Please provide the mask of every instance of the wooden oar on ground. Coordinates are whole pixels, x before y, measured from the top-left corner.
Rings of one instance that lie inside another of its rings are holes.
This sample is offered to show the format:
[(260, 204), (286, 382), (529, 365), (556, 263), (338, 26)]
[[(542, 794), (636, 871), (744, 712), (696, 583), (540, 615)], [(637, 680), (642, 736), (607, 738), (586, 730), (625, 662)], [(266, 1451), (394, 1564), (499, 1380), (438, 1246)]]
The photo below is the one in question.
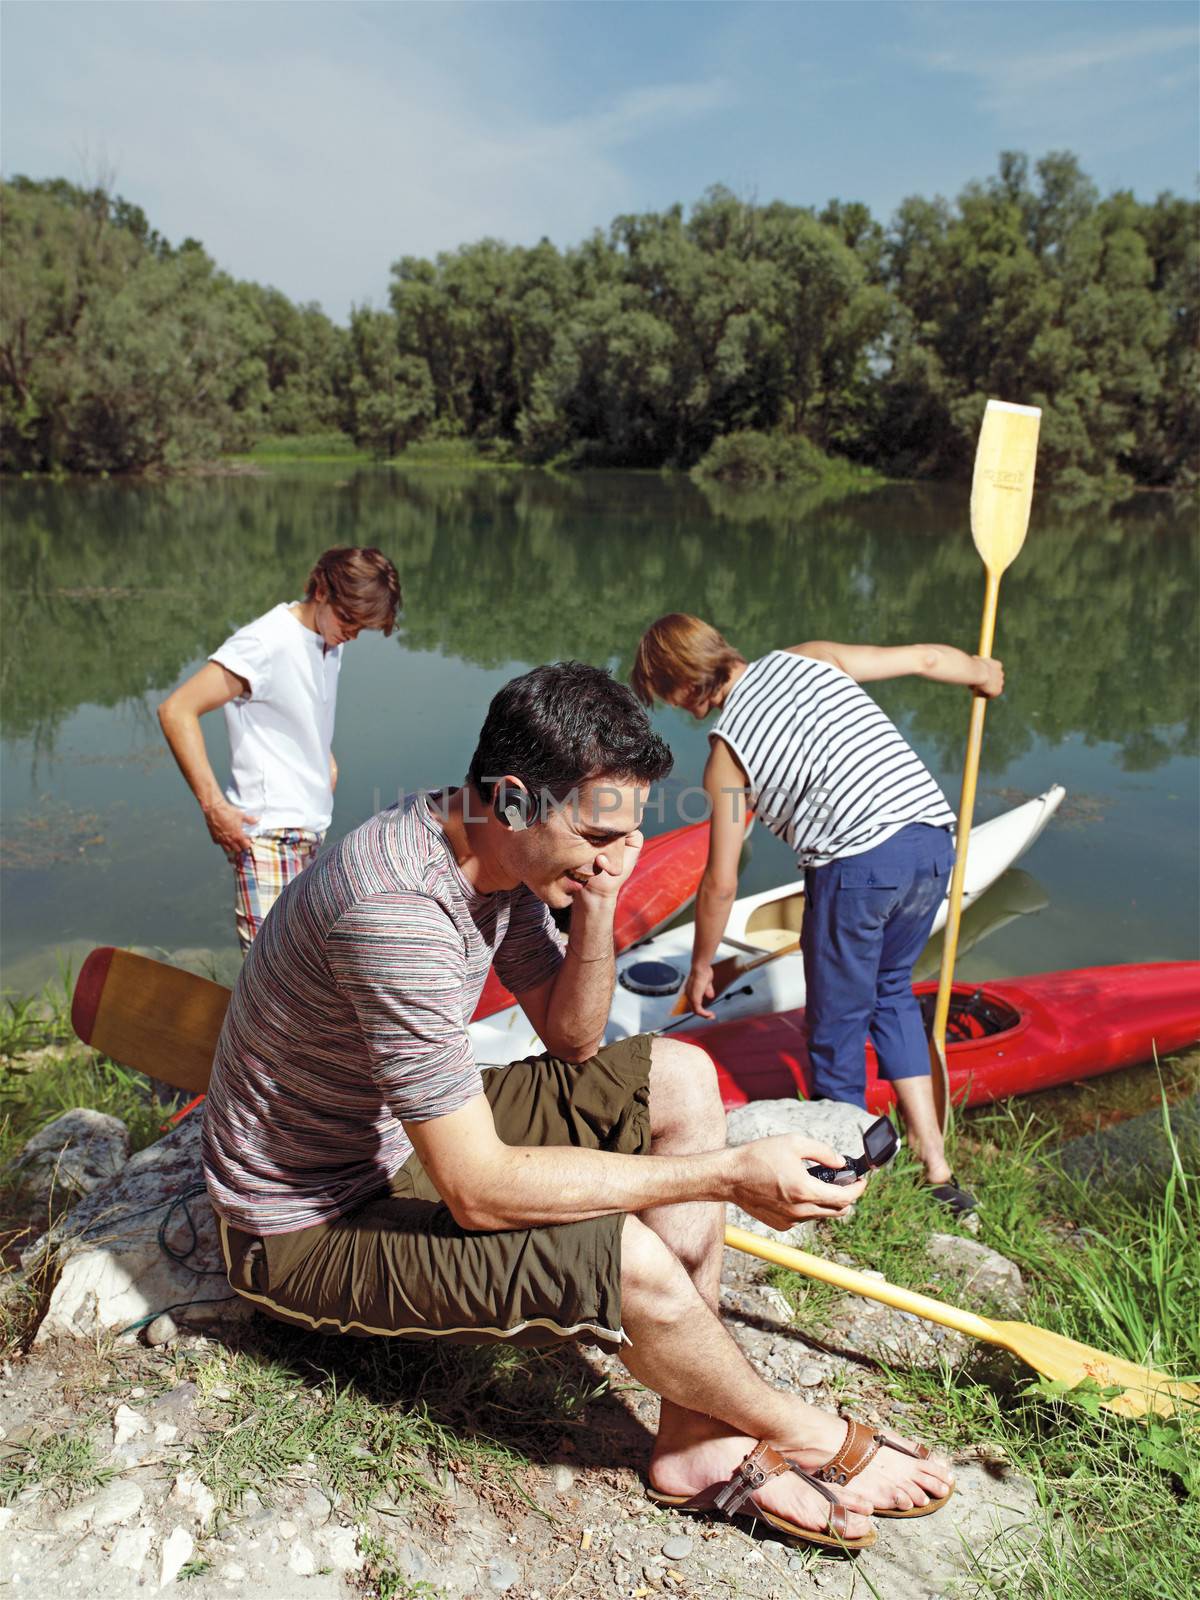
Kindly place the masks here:
[[(1041, 409), (988, 399), (977, 447), (970, 505), (972, 537), (986, 568), (986, 585), (978, 654), (984, 658), (992, 653), (1001, 576), (1022, 548), (1029, 523)], [(950, 1115), (949, 1079), (946, 1052), (946, 1034), (960, 922), (969, 839), (973, 816), (987, 699), (977, 692), (973, 698), (959, 811), (955, 861), (930, 1050), (935, 1102), (944, 1131)]]
[(1107, 1354), (1066, 1337), (1024, 1322), (991, 1319), (892, 1284), (735, 1227), (725, 1229), (725, 1242), (729, 1246), (864, 1297), (869, 1298), (1010, 1351), (1042, 1375), (1073, 1387), (1092, 1379), (1100, 1388), (1121, 1390), (1100, 1403), (1124, 1416), (1139, 1417), (1152, 1410), (1166, 1416), (1177, 1410), (1176, 1401), (1187, 1407), (1200, 1407), (1200, 1387)]
[[(80, 971), (72, 1004), (72, 1024), (82, 1040), (116, 1061), (195, 1095), (207, 1089), (213, 1055), (231, 991), (209, 980), (131, 952), (104, 948), (91, 952)], [(732, 1247), (1008, 1349), (1044, 1375), (1073, 1385), (1093, 1378), (1102, 1388), (1119, 1386), (1123, 1392), (1102, 1403), (1123, 1414), (1137, 1417), (1150, 1409), (1169, 1413), (1174, 1398), (1192, 1404), (1200, 1403), (1200, 1389), (1025, 1323), (995, 1321), (898, 1287), (731, 1226), (725, 1230), (726, 1243)]]

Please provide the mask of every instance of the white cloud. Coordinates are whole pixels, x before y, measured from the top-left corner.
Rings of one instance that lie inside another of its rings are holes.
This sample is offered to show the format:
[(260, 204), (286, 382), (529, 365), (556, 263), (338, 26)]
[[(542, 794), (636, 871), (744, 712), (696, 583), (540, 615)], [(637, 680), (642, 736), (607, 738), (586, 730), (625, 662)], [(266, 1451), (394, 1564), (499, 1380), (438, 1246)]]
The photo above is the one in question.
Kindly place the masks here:
[(531, 243), (545, 233), (565, 244), (637, 200), (635, 152), (649, 140), (674, 133), (733, 99), (728, 85), (717, 79), (644, 85), (554, 114), (535, 111), (528, 89), (529, 63), (507, 59), (501, 34), (461, 51), (452, 47), (463, 15), (451, 16), (450, 48), (427, 7), (423, 28), (384, 37), (372, 17), (347, 8), (348, 48), (325, 50), (306, 39), (289, 46), (284, 28), (259, 36), (272, 8), (229, 7), (198, 31), (192, 13), (185, 45), (157, 13), (125, 16), (145, 26), (88, 29), (86, 13), (72, 10), (83, 31), (68, 33), (16, 139), (8, 139), (4, 169), (83, 177), (77, 152), (87, 148), (115, 170), (115, 189), (143, 206), (154, 225), (172, 239), (197, 236), (226, 270), (277, 285), (295, 299), (320, 299), (333, 315), (344, 315), (352, 299), (385, 302), (389, 264), (403, 254), (430, 254), (485, 235)]
[[(1008, 110), (1028, 96), (1030, 89), (1065, 89), (1086, 78), (1089, 91), (1094, 92), (1093, 74), (1113, 65), (1125, 69), (1131, 61), (1152, 57), (1166, 57), (1177, 64), (1179, 51), (1196, 51), (1198, 30), (1194, 27), (1142, 29), (1065, 46), (1048, 38), (1035, 50), (1019, 50), (1006, 54), (993, 48), (933, 51), (923, 59), (932, 69), (974, 76), (988, 87), (992, 109)], [(1103, 112), (1105, 107), (1099, 103), (1096, 110)]]

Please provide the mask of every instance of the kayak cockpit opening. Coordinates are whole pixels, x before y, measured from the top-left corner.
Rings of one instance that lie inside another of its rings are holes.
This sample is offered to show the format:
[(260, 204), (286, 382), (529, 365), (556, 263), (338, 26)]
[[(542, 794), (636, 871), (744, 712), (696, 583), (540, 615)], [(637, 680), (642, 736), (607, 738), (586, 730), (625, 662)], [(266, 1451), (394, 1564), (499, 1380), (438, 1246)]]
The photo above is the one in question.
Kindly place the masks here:
[[(1004, 1000), (980, 988), (973, 991), (952, 990), (946, 1037), (948, 1043), (961, 1043), (990, 1038), (1015, 1028), (1021, 1020), (1020, 1011)], [(931, 1035), (936, 1008), (937, 996), (935, 991), (919, 996), (926, 1033)]]

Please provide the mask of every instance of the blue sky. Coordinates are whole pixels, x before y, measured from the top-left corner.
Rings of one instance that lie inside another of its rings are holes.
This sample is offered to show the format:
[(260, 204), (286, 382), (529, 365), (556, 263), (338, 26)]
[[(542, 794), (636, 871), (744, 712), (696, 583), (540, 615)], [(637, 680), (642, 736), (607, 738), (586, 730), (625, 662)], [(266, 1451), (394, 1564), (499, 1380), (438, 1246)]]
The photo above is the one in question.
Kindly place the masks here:
[(230, 273), (274, 284), (296, 300), (317, 300), (341, 320), (354, 302), (386, 303), (389, 264), (403, 254), (431, 254), (489, 234), (515, 243), (574, 243), (618, 213), (692, 202), (717, 181), (748, 197), (821, 205), (830, 197), (862, 200), (885, 222), (905, 194), (954, 196), (968, 180), (992, 175), (1000, 149), (1073, 150), (1100, 188), (1195, 195), (1200, 146), (1200, 8), (1190, 0), (884, 0), (776, 0), (625, 0), (339, 3), (209, 3), (5, 0), (0, 17), (0, 164), (4, 173), (109, 180), (171, 240), (196, 236)]

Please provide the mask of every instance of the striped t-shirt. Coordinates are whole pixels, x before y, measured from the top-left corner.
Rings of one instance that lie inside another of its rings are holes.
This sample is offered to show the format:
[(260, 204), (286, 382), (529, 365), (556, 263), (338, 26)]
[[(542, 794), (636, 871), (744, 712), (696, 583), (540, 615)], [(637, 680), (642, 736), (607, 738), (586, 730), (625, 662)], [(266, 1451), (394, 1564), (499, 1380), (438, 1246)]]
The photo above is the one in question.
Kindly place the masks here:
[(830, 663), (778, 649), (750, 664), (731, 690), (709, 738), (724, 740), (745, 770), (757, 818), (795, 850), (800, 867), (821, 865), (870, 850), (910, 823), (950, 826), (956, 820), (937, 782), (888, 717), (855, 680)]
[(562, 961), (563, 944), (546, 907), (527, 887), (481, 895), (465, 879), (425, 797), (419, 795), (366, 821), (291, 882), (268, 914), (240, 973), (219, 1040), (204, 1115), (202, 1157), (212, 1204), (229, 1223), (257, 1234), (285, 1233), (336, 1218), (379, 1191), (412, 1151), (401, 1122), (428, 1120), (458, 1110), (482, 1088), (467, 1029), (493, 958), (501, 981), (518, 996), (552, 978)]

